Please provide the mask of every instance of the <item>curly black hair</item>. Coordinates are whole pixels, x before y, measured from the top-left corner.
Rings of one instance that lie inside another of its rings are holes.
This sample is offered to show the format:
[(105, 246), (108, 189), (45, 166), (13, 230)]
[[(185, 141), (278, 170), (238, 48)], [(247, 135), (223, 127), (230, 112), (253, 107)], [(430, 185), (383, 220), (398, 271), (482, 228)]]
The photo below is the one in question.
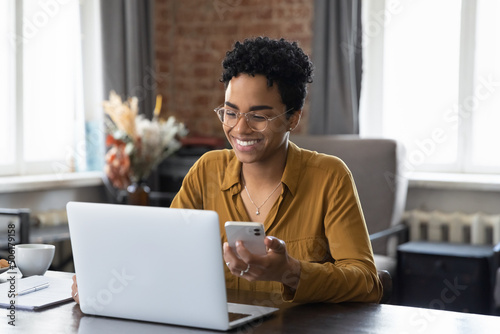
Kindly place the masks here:
[(288, 115), (292, 115), (296, 111), (302, 109), (307, 92), (306, 84), (312, 82), (313, 65), (309, 58), (298, 45), (296, 42), (290, 42), (282, 38), (278, 40), (271, 39), (267, 37), (259, 37), (252, 39), (245, 39), (242, 43), (236, 42), (233, 49), (227, 52), (225, 58), (222, 63), (223, 69), (221, 81), (227, 87), (231, 79), (241, 73), (252, 75), (260, 74), (266, 76), (270, 88), (276, 81), (281, 98), (287, 109), (292, 109)]

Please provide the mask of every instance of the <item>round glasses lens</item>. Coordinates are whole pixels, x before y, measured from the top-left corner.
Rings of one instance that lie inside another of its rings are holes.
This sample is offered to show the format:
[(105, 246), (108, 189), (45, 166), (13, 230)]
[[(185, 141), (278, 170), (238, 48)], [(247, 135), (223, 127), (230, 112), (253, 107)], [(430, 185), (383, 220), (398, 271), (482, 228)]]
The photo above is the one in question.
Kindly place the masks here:
[(225, 123), (225, 114), (223, 109), (218, 109), (217, 111), (217, 115), (219, 119), (222, 123)]
[(235, 126), (238, 120), (238, 113), (228, 109), (223, 109), (222, 112), (222, 122), (226, 125), (231, 127)]
[(223, 124), (227, 126), (232, 127), (236, 126), (240, 117), (244, 117), (248, 125), (252, 130), (257, 131), (264, 131), (267, 127), (268, 120), (266, 116), (259, 114), (255, 114), (251, 112), (249, 113), (241, 113), (225, 108), (221, 108), (216, 110), (218, 117)]
[(267, 123), (268, 121), (266, 117), (262, 115), (256, 114), (248, 114), (246, 115), (248, 124), (253, 130), (259, 131), (263, 131), (267, 127)]

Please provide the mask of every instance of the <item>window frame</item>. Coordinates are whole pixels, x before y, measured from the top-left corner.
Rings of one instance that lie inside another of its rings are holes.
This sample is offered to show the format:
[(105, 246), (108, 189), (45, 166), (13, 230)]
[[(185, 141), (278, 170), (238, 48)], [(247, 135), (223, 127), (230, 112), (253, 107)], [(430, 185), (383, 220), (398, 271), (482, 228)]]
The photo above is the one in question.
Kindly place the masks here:
[[(384, 108), (383, 93), (384, 88), (380, 83), (384, 75), (384, 34), (386, 25), (390, 24), (391, 15), (397, 15), (403, 10), (404, 4), (395, 4), (385, 0), (372, 0), (363, 2), (363, 26), (367, 28), (363, 35), (363, 62), (364, 74), (361, 93), (360, 110), (360, 136), (365, 137), (377, 137), (384, 136), (383, 127)], [(475, 80), (475, 52), (478, 0), (462, 1), (460, 12), (460, 49), (458, 75), (459, 79), (457, 104), (464, 108), (468, 108), (467, 101), (474, 97), (479, 85)], [(480, 166), (473, 163), (473, 148), (471, 142), (473, 132), (472, 125), (474, 111), (469, 108), (462, 114), (458, 115), (457, 128), (458, 141), (457, 146), (457, 158), (455, 162), (450, 164), (420, 164), (412, 163), (408, 150), (404, 164), (406, 172), (432, 172), (470, 174), (491, 173), (500, 173), (500, 166)]]
[[(16, 110), (19, 104), (20, 97), (18, 93), (20, 84), (17, 78), (22, 72), (17, 65), (18, 60), (17, 57), (18, 52), (22, 52), (22, 45), (16, 42), (17, 35), (16, 34), (8, 37), (15, 47), (16, 55), (8, 55), (12, 60), (14, 70), (10, 73), (8, 73), (8, 80), (14, 80), (15, 91), (11, 91), (7, 92), (7, 99), (11, 102), (8, 106), (8, 113)], [(5, 163), (0, 165), (0, 176), (5, 175), (11, 175), (16, 173), (19, 169), (19, 155), (14, 152), (19, 152), (20, 144), (19, 139), (23, 137), (19, 132), (18, 125), (22, 123), (22, 113), (14, 112), (14, 135), (12, 139), (14, 143), (13, 147), (14, 153), (13, 161), (9, 164)], [(16, 31), (17, 32), (20, 26), (22, 30), (22, 25), (18, 23), (17, 17), (22, 14), (22, 1), (20, 1), (18, 5), (14, 0), (9, 0), (3, 4), (8, 7), (8, 16), (14, 17), (15, 22), (10, 22)]]
[[(75, 124), (74, 143), (68, 143), (64, 150), (62, 159), (39, 161), (25, 161), (24, 152), (25, 144), (24, 113), (24, 76), (23, 63), (24, 55), (23, 30), (25, 15), (24, 0), (9, 0), (10, 9), (16, 22), (12, 22), (13, 34), (9, 37), (15, 47), (13, 78), (15, 90), (12, 94), (12, 110), (9, 106), (8, 112), (14, 112), (14, 122), (15, 134), (12, 145), (14, 150), (14, 160), (10, 163), (0, 165), (0, 177), (38, 175), (53, 175), (59, 179), (65, 179), (64, 174), (87, 171), (87, 160), (89, 159), (87, 149), (90, 141), (104, 144), (104, 130), (99, 128), (100, 136), (96, 139), (95, 124), (101, 124), (103, 119), (101, 104), (103, 100), (102, 67), (101, 60), (102, 56), (101, 41), (100, 0), (90, 0), (74, 3), (79, 7), (80, 33), (86, 36), (81, 42), (80, 68), (76, 70), (75, 80), (80, 93), (75, 93), (75, 105), (70, 107), (75, 116)], [(86, 131), (95, 131), (90, 133), (91, 139)], [(63, 6), (63, 2), (58, 5)]]

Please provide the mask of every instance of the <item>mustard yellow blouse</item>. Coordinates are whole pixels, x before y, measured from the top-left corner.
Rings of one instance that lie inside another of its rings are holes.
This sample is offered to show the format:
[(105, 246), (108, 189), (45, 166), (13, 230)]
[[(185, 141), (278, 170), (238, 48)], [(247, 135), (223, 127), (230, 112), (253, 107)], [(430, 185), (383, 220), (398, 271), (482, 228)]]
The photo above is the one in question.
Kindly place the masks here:
[[(382, 295), (382, 285), (378, 279), (369, 238), (360, 203), (352, 176), (346, 165), (339, 158), (302, 149), (290, 142), (285, 170), (282, 178), (283, 190), (264, 222), (266, 234), (284, 240), (289, 254), (301, 262), (301, 271), (299, 284), (295, 292), (278, 282), (259, 281), (249, 282), (242, 278), (232, 275), (226, 267), (226, 284), (228, 288), (273, 292), (280, 294), (285, 301), (298, 302), (340, 302), (345, 301), (378, 302)], [(221, 242), (225, 242), (224, 222), (229, 221), (250, 221), (240, 195), (242, 188), (240, 177), (241, 164), (232, 150), (219, 150), (206, 153), (194, 165), (184, 179), (182, 187), (170, 207), (215, 210), (220, 218)]]

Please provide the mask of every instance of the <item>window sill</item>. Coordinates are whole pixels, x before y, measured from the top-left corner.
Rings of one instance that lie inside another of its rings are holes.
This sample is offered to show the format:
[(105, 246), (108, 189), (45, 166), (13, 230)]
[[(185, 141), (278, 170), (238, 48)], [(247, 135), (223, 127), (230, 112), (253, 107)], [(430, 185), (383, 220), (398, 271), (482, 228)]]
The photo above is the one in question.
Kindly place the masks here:
[(70, 173), (62, 175), (49, 174), (41, 175), (18, 176), (0, 177), (0, 193), (18, 192), (42, 190), (48, 190), (62, 188), (70, 188), (81, 187), (98, 186), (102, 184), (102, 173), (101, 171), (92, 172)]
[(448, 173), (411, 172), (408, 176), (410, 188), (430, 188), (437, 189), (460, 190), (491, 191), (500, 191), (500, 174), (470, 174)]
[[(98, 171), (94, 172), (69, 173), (62, 176), (50, 174), (44, 175), (20, 176), (0, 177), (0, 193), (46, 190), (61, 188), (68, 188), (97, 186), (102, 185), (102, 172)], [(426, 188), (439, 189), (462, 190), (496, 191), (500, 191), (500, 175), (496, 174), (471, 174), (447, 173), (412, 172), (408, 177), (410, 188)]]

